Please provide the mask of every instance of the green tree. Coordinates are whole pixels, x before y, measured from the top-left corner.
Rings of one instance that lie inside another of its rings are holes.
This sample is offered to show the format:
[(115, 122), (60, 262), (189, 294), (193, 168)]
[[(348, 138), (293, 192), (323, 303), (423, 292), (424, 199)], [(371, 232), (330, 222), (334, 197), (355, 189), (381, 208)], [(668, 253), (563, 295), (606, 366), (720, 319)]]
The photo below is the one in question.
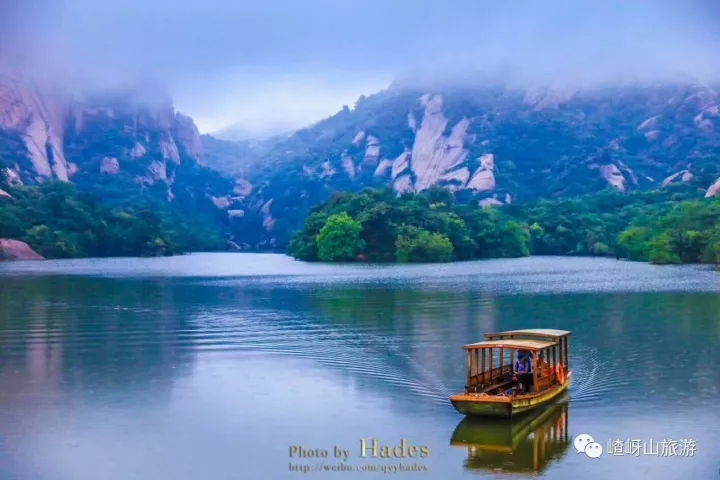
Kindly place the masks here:
[(365, 247), (365, 241), (359, 237), (362, 230), (361, 224), (351, 218), (346, 212), (343, 212), (329, 217), (317, 236), (317, 246), (318, 258), (323, 261), (333, 262), (336, 261), (349, 261), (355, 259), (358, 254), (362, 252)]
[(601, 242), (598, 242), (593, 245), (593, 249), (592, 252), (594, 255), (601, 256), (607, 256), (610, 252), (610, 251), (609, 247), (605, 244)]
[(647, 229), (642, 227), (631, 227), (621, 232), (618, 238), (618, 244), (627, 258), (636, 261), (645, 261), (648, 257), (648, 247), (649, 233)]
[(664, 233), (652, 239), (649, 244), (648, 259), (652, 264), (676, 264), (681, 263), (681, 258), (674, 252), (672, 244), (672, 239), (668, 233)]
[(325, 212), (313, 212), (307, 218), (301, 231), (295, 232), (291, 238), (289, 249), (289, 254), (295, 258), (306, 261), (311, 261), (318, 260), (317, 236), (327, 221), (329, 215)]
[(537, 252), (542, 250), (542, 246), (541, 246), (544, 242), (544, 237), (545, 233), (543, 228), (536, 222), (529, 226), (528, 232), (531, 240), (530, 248), (531, 246), (531, 253), (534, 254)]
[(431, 233), (425, 230), (415, 227), (407, 225), (403, 225), (400, 229), (400, 233), (396, 241), (396, 255), (397, 261), (401, 263), (414, 262), (447, 262), (451, 260), (453, 255), (453, 245), (449, 238), (444, 235), (437, 233)]
[(502, 222), (499, 229), (501, 240), (499, 252), (497, 252), (499, 257), (505, 257), (510, 258), (530, 256), (530, 235), (527, 228), (521, 223), (513, 221)]

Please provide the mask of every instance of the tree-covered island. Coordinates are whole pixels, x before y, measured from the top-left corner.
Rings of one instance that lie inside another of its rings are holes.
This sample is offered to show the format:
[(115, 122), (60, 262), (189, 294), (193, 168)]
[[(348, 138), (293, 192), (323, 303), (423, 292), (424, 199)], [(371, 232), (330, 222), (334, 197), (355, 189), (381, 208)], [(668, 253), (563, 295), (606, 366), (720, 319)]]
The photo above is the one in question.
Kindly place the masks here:
[(504, 258), (534, 255), (568, 255), (611, 256), (661, 264), (698, 263), (720, 264), (720, 200), (693, 200), (689, 194), (654, 191), (623, 194), (610, 191), (579, 197), (500, 207), (479, 207), (476, 203), (457, 204), (451, 192), (437, 187), (418, 193), (405, 193), (399, 196), (390, 189), (368, 189), (357, 194), (337, 192), (327, 201), (313, 208), (300, 231), (295, 234), (290, 245), (290, 255), (299, 260), (334, 262), (362, 261), (383, 262), (443, 262), (490, 258)]

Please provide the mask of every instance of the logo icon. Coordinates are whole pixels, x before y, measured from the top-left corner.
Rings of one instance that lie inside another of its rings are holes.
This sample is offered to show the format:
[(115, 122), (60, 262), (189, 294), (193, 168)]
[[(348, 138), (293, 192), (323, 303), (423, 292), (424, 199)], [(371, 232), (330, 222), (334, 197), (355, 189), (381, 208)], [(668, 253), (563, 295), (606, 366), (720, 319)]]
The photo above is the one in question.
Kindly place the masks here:
[(594, 438), (587, 434), (582, 434), (575, 438), (574, 443), (577, 453), (584, 453), (590, 458), (600, 458), (603, 452), (603, 447), (599, 443), (595, 442)]

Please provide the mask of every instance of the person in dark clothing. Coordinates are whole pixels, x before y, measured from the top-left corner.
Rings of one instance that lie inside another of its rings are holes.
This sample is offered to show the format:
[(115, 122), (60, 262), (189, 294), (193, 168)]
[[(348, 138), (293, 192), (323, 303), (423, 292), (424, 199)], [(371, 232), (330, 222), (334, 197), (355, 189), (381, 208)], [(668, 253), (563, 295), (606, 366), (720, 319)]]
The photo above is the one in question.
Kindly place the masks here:
[(532, 355), (528, 352), (519, 350), (517, 359), (514, 366), (514, 372), (518, 382), (523, 392), (530, 392), (533, 383), (532, 366)]

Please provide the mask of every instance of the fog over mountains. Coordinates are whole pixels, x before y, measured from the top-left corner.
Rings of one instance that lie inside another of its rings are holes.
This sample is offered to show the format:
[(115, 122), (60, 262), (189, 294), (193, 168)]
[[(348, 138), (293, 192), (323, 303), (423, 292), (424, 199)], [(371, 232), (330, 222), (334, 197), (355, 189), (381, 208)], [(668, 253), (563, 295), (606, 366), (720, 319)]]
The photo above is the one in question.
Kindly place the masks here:
[[(718, 4), (711, 0), (638, 0), (631, 2), (615, 0), (573, 2), (569, 0), (491, 2), (422, 0), (393, 2), (312, 0), (300, 3), (277, 0), (265, 2), (232, 2), (228, 0), (149, 1), (33, 0), (18, 2), (4, 0), (0, 6), (3, 56), (19, 59), (38, 76), (78, 88), (159, 83), (166, 85), (179, 108), (200, 121), (204, 133), (220, 130), (242, 119), (245, 130), (258, 123), (286, 128), (289, 115), (294, 126), (304, 111), (307, 126), (351, 103), (361, 94), (374, 94), (399, 76), (424, 82), (441, 80), (477, 84), (478, 75), (493, 74), (509, 81), (537, 84), (551, 81), (574, 84), (633, 78), (652, 80), (682, 75), (705, 81), (718, 75)], [(285, 107), (272, 101), (282, 96)]]
[(595, 192), (609, 187), (624, 192), (682, 184), (700, 197), (717, 195), (720, 116), (718, 85), (720, 58), (717, 3), (708, 1), (518, 1), (492, 5), (469, 1), (332, 1), (242, 3), (219, 0), (177, 2), (151, 1), (32, 0), (0, 3), (0, 155), (13, 182), (31, 184), (54, 179), (68, 181), (103, 197), (133, 190), (168, 203), (220, 215), (232, 243), (246, 249), (282, 248), (309, 210), (333, 191), (386, 186), (403, 193), (442, 185), (461, 199), (495, 205)]

